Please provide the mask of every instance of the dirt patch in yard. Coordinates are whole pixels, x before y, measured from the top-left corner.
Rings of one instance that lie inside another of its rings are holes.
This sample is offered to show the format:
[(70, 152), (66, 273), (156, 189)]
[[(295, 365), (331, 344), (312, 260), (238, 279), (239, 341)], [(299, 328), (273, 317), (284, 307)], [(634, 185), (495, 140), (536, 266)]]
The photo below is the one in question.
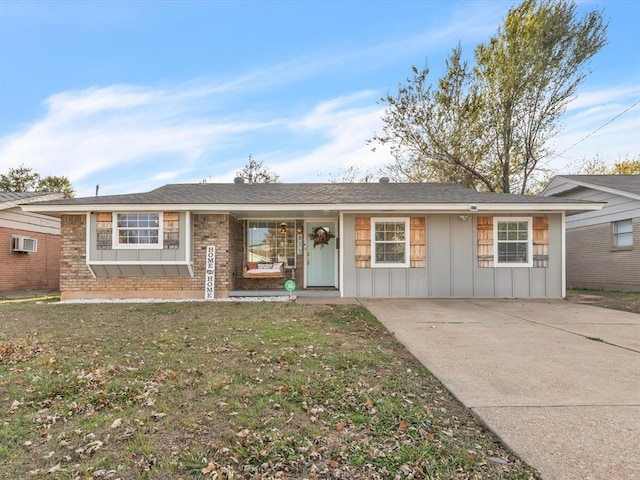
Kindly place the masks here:
[(640, 314), (640, 293), (620, 292), (613, 292), (596, 290), (582, 289), (570, 289), (567, 293), (567, 299), (575, 303), (586, 304), (606, 308), (630, 312)]

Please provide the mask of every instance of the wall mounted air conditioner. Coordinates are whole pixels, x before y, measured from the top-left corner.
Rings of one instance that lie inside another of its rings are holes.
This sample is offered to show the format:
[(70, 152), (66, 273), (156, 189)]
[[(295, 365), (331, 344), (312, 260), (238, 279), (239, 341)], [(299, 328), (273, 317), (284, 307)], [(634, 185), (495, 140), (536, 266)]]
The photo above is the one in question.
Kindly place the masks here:
[(32, 238), (24, 236), (12, 236), (12, 246), (11, 250), (14, 252), (28, 253), (37, 251), (37, 239)]

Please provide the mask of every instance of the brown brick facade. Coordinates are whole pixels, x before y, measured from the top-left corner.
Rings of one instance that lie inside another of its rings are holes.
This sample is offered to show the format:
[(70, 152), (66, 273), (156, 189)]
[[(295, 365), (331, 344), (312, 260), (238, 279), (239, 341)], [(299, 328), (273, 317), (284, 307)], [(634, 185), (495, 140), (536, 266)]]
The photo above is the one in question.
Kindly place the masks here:
[(63, 300), (83, 298), (203, 298), (204, 294), (206, 246), (216, 245), (215, 297), (227, 297), (229, 291), (235, 289), (238, 276), (238, 252), (242, 252), (242, 223), (229, 214), (193, 214), (193, 266), (194, 276), (136, 277), (94, 277), (86, 264), (86, 215), (63, 215), (61, 224), (62, 242), (62, 253), (60, 273), (60, 288)]
[[(60, 235), (41, 233), (4, 228), (0, 228), (0, 291), (35, 290), (57, 290), (59, 286), (60, 260)], [(37, 251), (30, 253), (11, 252), (11, 235), (22, 235), (37, 239)]]
[(612, 228), (609, 223), (572, 229), (567, 231), (567, 287), (587, 288), (626, 291), (640, 291), (640, 218), (634, 218), (633, 223), (633, 249), (617, 249), (612, 247)]

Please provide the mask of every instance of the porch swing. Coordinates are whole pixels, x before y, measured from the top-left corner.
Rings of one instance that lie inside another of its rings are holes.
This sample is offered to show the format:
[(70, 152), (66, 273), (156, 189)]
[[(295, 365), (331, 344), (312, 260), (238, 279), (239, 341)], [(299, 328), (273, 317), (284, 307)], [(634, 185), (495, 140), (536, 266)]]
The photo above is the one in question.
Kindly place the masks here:
[(243, 267), (243, 278), (251, 279), (264, 278), (284, 278), (284, 262), (264, 263), (246, 262)]

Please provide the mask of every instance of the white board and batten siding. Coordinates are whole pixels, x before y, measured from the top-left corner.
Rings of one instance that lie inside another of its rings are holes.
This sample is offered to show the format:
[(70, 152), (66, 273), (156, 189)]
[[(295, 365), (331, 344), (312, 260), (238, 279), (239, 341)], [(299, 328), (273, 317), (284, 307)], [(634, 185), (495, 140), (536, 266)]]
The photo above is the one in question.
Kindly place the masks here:
[(640, 200), (612, 193), (595, 190), (583, 187), (577, 190), (572, 191), (570, 195), (565, 195), (568, 198), (598, 202), (606, 202), (606, 204), (601, 210), (573, 215), (567, 217), (567, 229), (571, 229), (576, 228), (595, 225), (640, 217)]
[(567, 216), (566, 221), (566, 226), (568, 230), (576, 228), (608, 223), (640, 217), (640, 198), (634, 194), (622, 192), (616, 193), (608, 189), (601, 189), (596, 186), (592, 188), (576, 184), (569, 179), (557, 176), (544, 193), (545, 196), (555, 196), (563, 198), (605, 203), (603, 209)]
[(434, 214), (426, 216), (426, 266), (416, 268), (356, 268), (355, 255), (355, 218), (359, 215), (345, 215), (343, 235), (344, 281), (343, 295), (347, 297), (380, 298), (400, 297), (415, 298), (561, 298), (563, 293), (562, 282), (562, 214), (548, 214), (549, 255), (548, 266), (543, 268), (512, 267), (478, 267), (477, 246), (477, 216), (462, 220), (459, 215)]
[(0, 228), (4, 228), (21, 231), (55, 235), (60, 235), (60, 219), (31, 212), (25, 212), (19, 207), (13, 207), (4, 210), (0, 210)]

